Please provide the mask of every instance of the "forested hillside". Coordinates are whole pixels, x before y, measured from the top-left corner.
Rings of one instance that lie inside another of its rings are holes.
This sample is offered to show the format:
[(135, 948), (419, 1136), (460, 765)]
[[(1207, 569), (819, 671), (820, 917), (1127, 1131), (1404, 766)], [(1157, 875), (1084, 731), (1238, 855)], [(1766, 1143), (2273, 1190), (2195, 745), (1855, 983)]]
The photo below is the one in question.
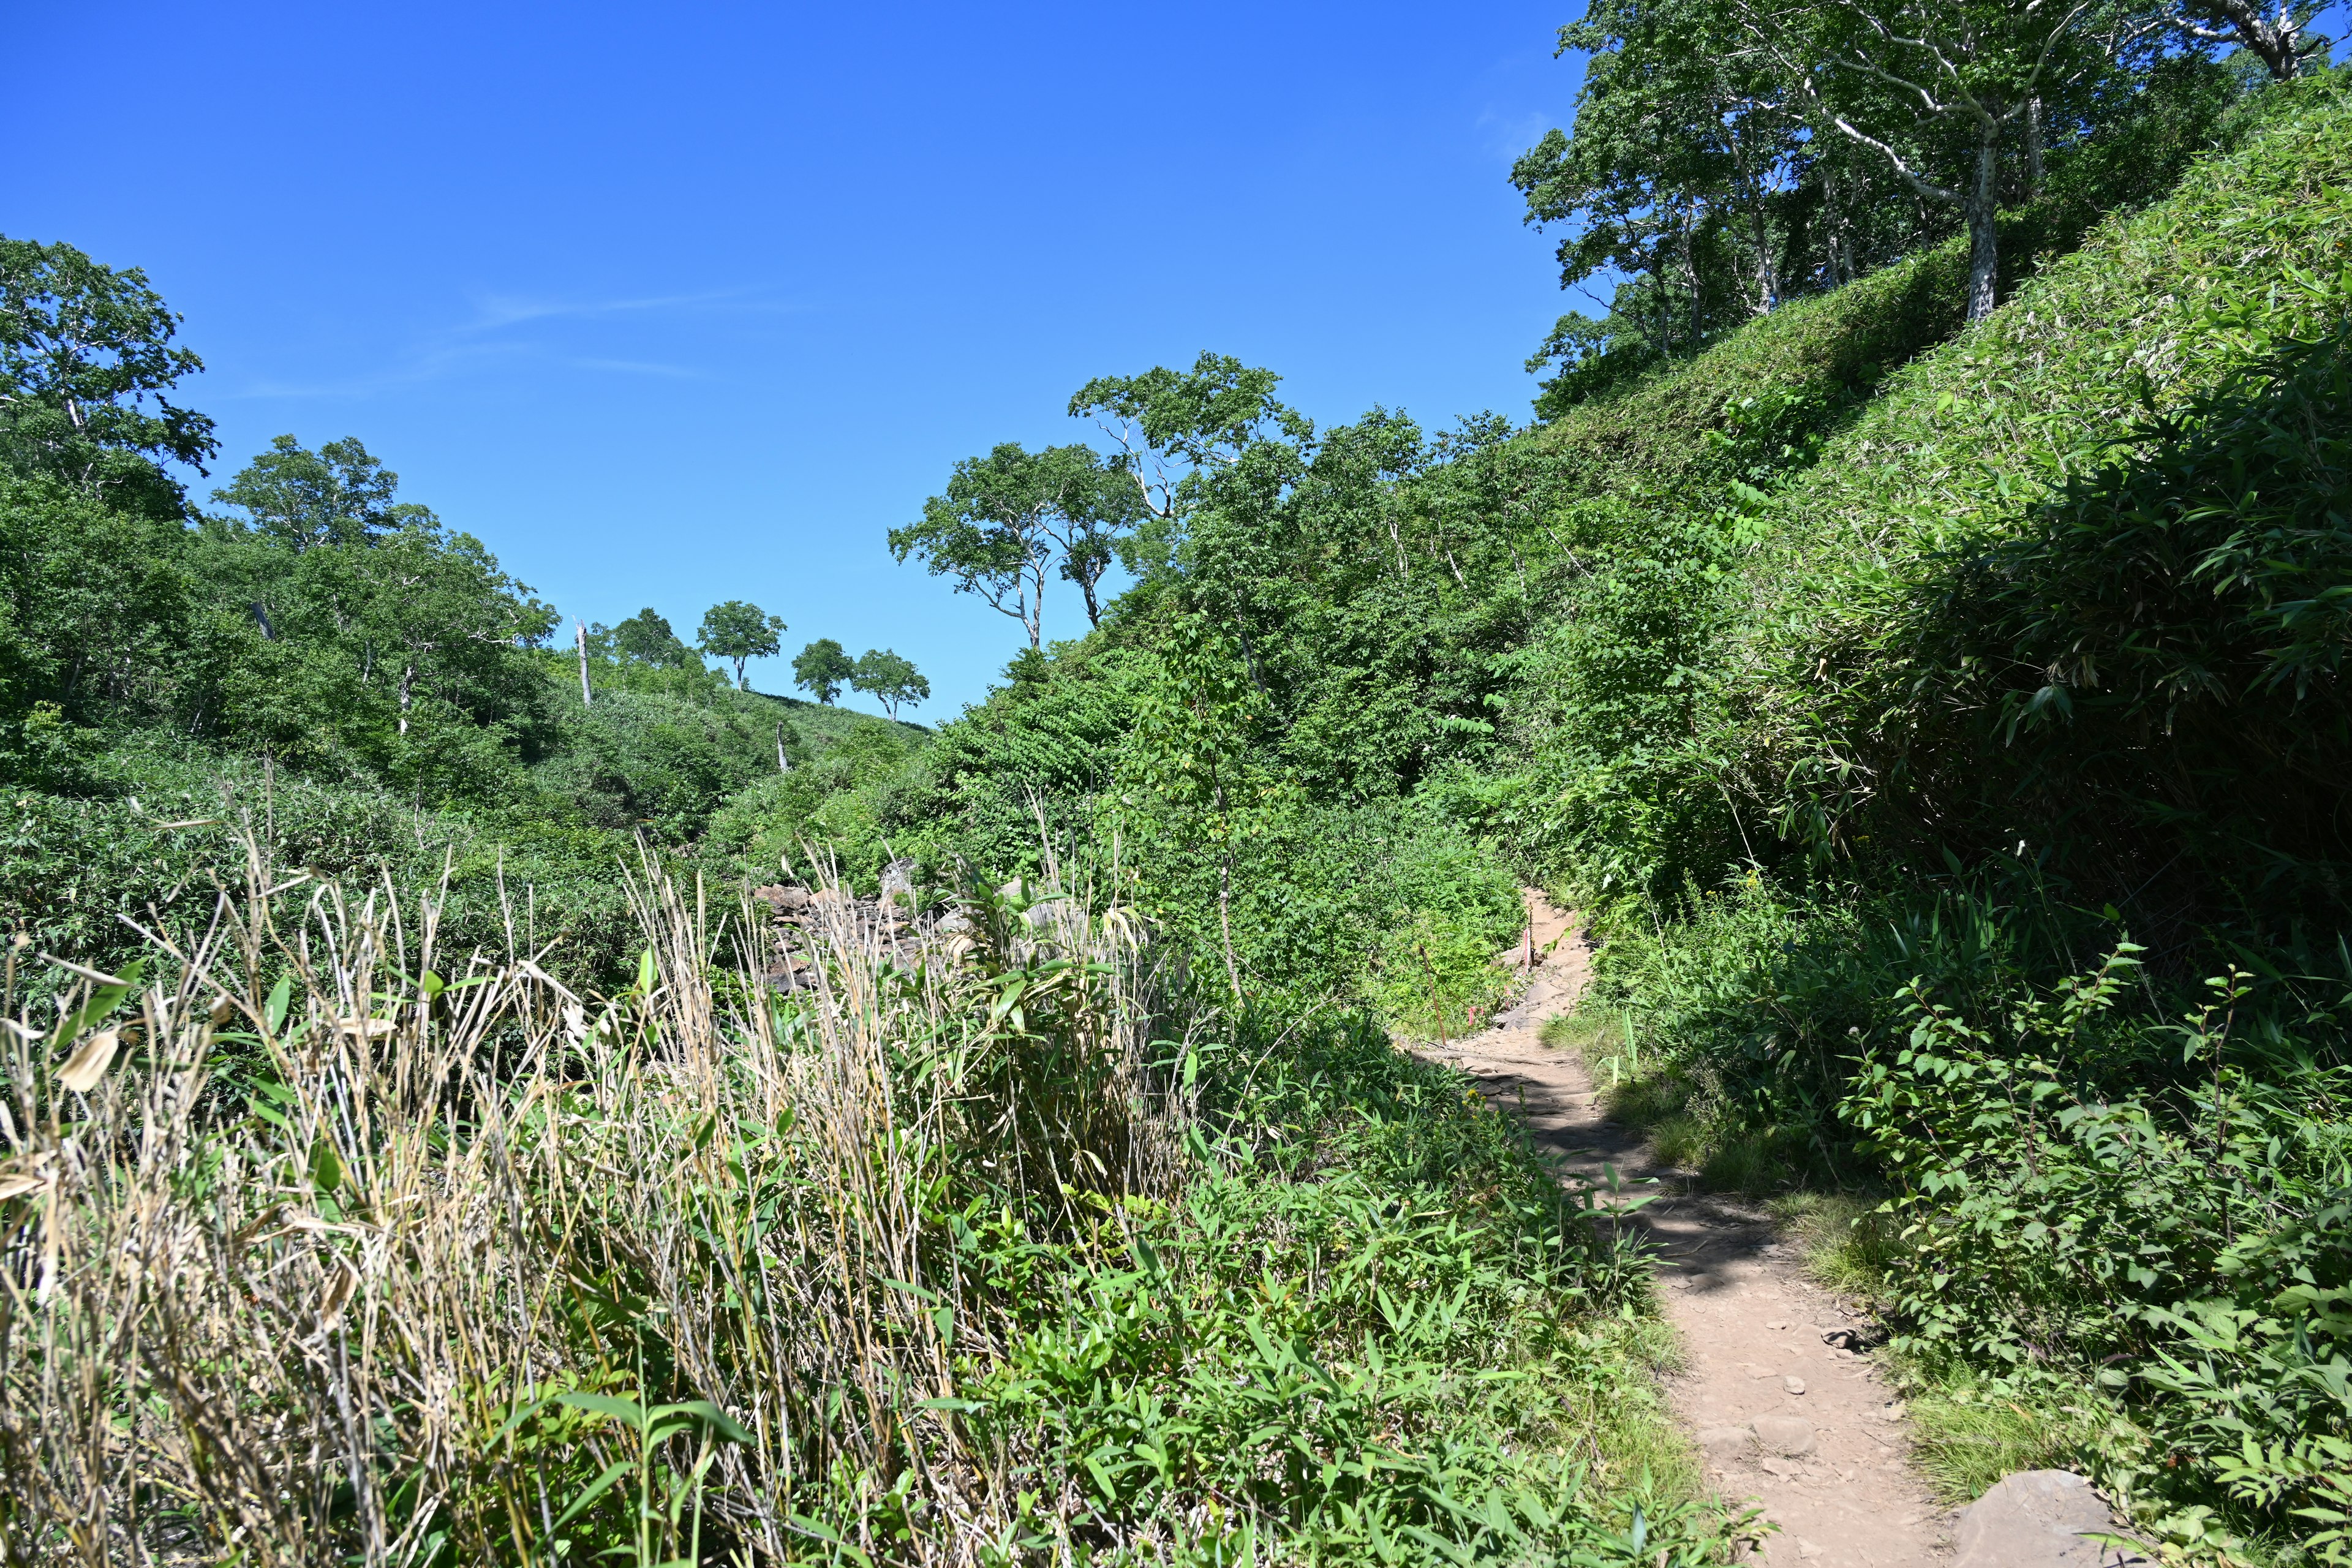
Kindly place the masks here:
[[(1561, 319), (1533, 424), (1489, 414), (1433, 432), (1395, 409), (1319, 426), (1261, 368), (1213, 353), (1075, 389), (1097, 443), (974, 456), (887, 548), (1017, 622), (1019, 650), (985, 701), (930, 731), (835, 709), (841, 685), (913, 701), (915, 671), (812, 642), (799, 702), (740, 689), (742, 660), (781, 646), (756, 606), (715, 607), (697, 651), (651, 613), (574, 637), (479, 542), (409, 500), (360, 442), (281, 443), (199, 501), (211, 426), (168, 399), (199, 367), (142, 275), (12, 240), (0, 458), (0, 758), (12, 796), (0, 899), (13, 929), (4, 1345), (8, 1560), (108, 1562), (122, 1538), (161, 1555), (360, 1561), (1727, 1562), (1748, 1524), (1707, 1500), (1651, 1375), (1665, 1354), (1636, 1248), (1452, 1075), (1391, 1045), (1475, 1029), (1505, 996), (1528, 884), (1587, 912), (1600, 977), (1573, 1036), (1665, 1155), (1776, 1210), (1885, 1321), (1937, 1479), (1957, 1498), (2036, 1464), (2090, 1473), (2166, 1548), (2206, 1563), (2352, 1562), (2351, 1000), (2352, 85), (2257, 13), (1982, 10), (1948, 80), (1888, 5), (1774, 15), (1685, 0), (1654, 9), (1599, 4), (1561, 41), (1594, 52), (1577, 116), (1513, 171), (1533, 222), (1568, 225), (1563, 280), (1615, 279), (1609, 313)], [(1047, 642), (1046, 595), (1083, 600), (1087, 634)]]

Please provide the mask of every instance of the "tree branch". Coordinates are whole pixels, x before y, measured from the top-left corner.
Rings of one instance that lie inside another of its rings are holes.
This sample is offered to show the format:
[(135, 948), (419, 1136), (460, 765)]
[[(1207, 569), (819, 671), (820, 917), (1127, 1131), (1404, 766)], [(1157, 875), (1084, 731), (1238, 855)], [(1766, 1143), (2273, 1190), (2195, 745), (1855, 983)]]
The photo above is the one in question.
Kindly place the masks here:
[(1844, 133), (1860, 143), (1876, 150), (1887, 158), (1897, 174), (1917, 194), (1929, 199), (1956, 204), (1961, 200), (1958, 193), (1933, 184), (1913, 171), (1894, 148), (1859, 130), (1842, 116), (1832, 113), (1832, 122)]

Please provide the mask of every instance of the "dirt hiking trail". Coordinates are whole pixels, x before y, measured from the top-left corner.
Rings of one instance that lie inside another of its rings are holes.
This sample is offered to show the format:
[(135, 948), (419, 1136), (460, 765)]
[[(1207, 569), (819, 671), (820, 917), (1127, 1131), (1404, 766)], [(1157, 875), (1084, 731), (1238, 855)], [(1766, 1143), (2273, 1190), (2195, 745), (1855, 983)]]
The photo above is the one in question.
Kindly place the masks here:
[(1469, 1073), (1496, 1107), (1524, 1117), (1539, 1151), (1559, 1163), (1564, 1176), (1602, 1183), (1612, 1166), (1628, 1197), (1658, 1194), (1627, 1222), (1643, 1226), (1656, 1250), (1663, 1307), (1681, 1335), (1685, 1365), (1667, 1385), (1675, 1409), (1695, 1431), (1713, 1483), (1726, 1500), (1757, 1502), (1778, 1529), (1750, 1562), (1822, 1568), (1906, 1568), (1948, 1561), (1951, 1512), (1937, 1505), (1907, 1461), (1907, 1429), (1868, 1352), (1845, 1349), (1867, 1325), (1803, 1276), (1796, 1247), (1780, 1240), (1768, 1216), (1734, 1200), (1697, 1192), (1690, 1174), (1653, 1165), (1639, 1133), (1604, 1120), (1590, 1074), (1574, 1052), (1543, 1046), (1538, 1033), (1547, 1017), (1570, 1010), (1590, 977), (1590, 951), (1578, 921), (1533, 894), (1528, 897), (1534, 964), (1526, 935), (1517, 956), (1529, 981), (1519, 1002), (1467, 1039), (1419, 1048)]

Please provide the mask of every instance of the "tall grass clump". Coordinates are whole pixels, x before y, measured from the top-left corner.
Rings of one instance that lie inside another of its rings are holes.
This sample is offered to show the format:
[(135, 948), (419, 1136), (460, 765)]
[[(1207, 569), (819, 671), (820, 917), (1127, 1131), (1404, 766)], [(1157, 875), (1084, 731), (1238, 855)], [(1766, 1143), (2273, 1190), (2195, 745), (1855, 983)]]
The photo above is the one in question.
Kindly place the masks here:
[(1040, 926), (976, 893), (946, 942), (823, 889), (806, 924), (784, 932), (646, 871), (631, 888), (645, 942), (633, 983), (604, 997), (573, 992), (530, 952), (449, 949), (435, 892), (350, 894), (268, 867), (254, 849), (246, 883), (187, 935), (160, 930), (117, 972), (58, 967), (24, 942), (9, 951), (0, 1194), (0, 1551), (10, 1563), (222, 1561), (276, 1563), (1384, 1561), (1435, 1550), (1465, 1561), (1578, 1550), (1591, 1563), (1713, 1561), (1731, 1533), (1691, 1503), (1693, 1476), (1648, 1388), (1639, 1272), (1456, 1079), (1399, 1058), (1364, 1021), (1234, 1020), (1188, 1011), (1124, 910), (1058, 899)]
[(603, 1002), (576, 996), (526, 955), (494, 963), (439, 950), (436, 906), (320, 893), (284, 923), (257, 869), (254, 889), (188, 947), (158, 941), (157, 978), (86, 975), (59, 1020), (23, 1016), (12, 1028), (5, 1506), (16, 1557), (102, 1560), (183, 1544), (254, 1561), (563, 1559), (617, 1546), (666, 1560), (714, 1542), (779, 1556), (829, 1533), (819, 1518), (855, 1514), (869, 1552), (893, 1531), (1000, 1537), (1008, 1508), (950, 1406), (956, 1333), (984, 1334), (985, 1303), (964, 1300), (937, 1224), (964, 1150), (989, 1143), (1005, 1191), (1070, 1226), (1088, 1195), (1164, 1191), (1173, 1156), (1139, 1074), (1146, 1021), (1130, 958), (1100, 932), (1094, 963), (1058, 959), (975, 988), (972, 971), (897, 968), (883, 940), (835, 913), (814, 932), (818, 989), (784, 1004), (718, 964), (725, 928), (659, 880), (637, 889), (647, 941), (635, 986)]

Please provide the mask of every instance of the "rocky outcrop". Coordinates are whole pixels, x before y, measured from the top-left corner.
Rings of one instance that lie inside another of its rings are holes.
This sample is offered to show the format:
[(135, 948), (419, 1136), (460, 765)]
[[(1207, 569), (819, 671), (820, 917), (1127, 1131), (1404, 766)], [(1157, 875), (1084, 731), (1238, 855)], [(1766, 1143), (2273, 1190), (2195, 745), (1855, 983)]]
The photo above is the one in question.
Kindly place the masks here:
[[(762, 974), (770, 986), (787, 992), (812, 988), (817, 984), (816, 928), (824, 928), (833, 938), (880, 944), (902, 962), (911, 963), (927, 951), (952, 959), (977, 944), (992, 903), (986, 892), (924, 910), (919, 899), (913, 860), (894, 860), (883, 869), (878, 894), (868, 899), (837, 885), (813, 889), (791, 884), (768, 884), (752, 889), (752, 898), (770, 913), (772, 955)], [(1078, 900), (1050, 887), (1015, 880), (996, 890), (994, 901), (1010, 914), (1013, 934), (1024, 948), (1049, 944), (1054, 929), (1069, 921), (1085, 921), (1087, 911)]]

